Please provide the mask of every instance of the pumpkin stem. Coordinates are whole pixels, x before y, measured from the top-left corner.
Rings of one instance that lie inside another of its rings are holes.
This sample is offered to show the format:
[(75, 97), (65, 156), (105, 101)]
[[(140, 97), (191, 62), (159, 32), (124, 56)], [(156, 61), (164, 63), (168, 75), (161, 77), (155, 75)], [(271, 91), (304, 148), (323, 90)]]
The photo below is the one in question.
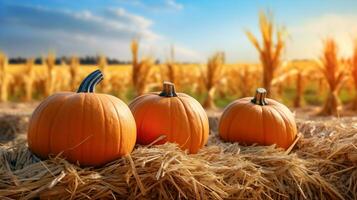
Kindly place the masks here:
[(95, 89), (95, 87), (99, 82), (103, 80), (103, 75), (101, 71), (99, 70), (95, 70), (95, 71), (88, 75), (81, 83), (78, 90), (77, 89), (77, 93), (82, 93), (80, 92), (87, 93), (93, 93)]
[(255, 97), (251, 100), (251, 102), (257, 105), (259, 105), (263, 106), (268, 104), (265, 98), (266, 98), (267, 94), (267, 93), (266, 89), (262, 88), (258, 88), (256, 91)]
[(176, 97), (177, 95), (175, 91), (175, 85), (173, 83), (166, 81), (164, 81), (163, 84), (163, 89), (161, 93), (160, 92), (159, 96), (166, 97)]

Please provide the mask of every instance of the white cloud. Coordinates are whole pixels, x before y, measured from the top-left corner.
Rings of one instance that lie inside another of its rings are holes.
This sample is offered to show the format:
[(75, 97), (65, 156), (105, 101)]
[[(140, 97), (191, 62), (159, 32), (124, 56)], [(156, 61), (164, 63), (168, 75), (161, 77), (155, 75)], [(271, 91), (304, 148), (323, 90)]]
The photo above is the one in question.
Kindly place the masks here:
[(143, 29), (148, 28), (154, 23), (150, 20), (138, 15), (135, 15), (126, 11), (125, 9), (121, 8), (109, 8), (106, 13), (107, 13), (108, 17), (119, 20), (127, 21), (129, 23), (127, 24), (132, 24)]
[(327, 15), (324, 15), (320, 17), (309, 20), (298, 26), (292, 27), (288, 27), (288, 31), (290, 32), (291, 39), (288, 43), (287, 50), (287, 58), (316, 58), (320, 56), (323, 45), (322, 44), (323, 40), (329, 37), (335, 38), (339, 46), (339, 51), (341, 56), (350, 56), (352, 52), (353, 48), (353, 39), (357, 37), (357, 15), (344, 15), (331, 14)]
[(165, 3), (170, 7), (176, 10), (181, 10), (183, 9), (183, 5), (178, 3), (174, 0), (165, 0)]
[(0, 19), (0, 23), (2, 30), (0, 33), (0, 46), (12, 56), (37, 56), (41, 53), (50, 49), (55, 51), (60, 55), (66, 55), (74, 53), (81, 55), (92, 55), (96, 53), (103, 53), (113, 57), (119, 57), (123, 59), (128, 59), (130, 55), (129, 44), (131, 39), (139, 36), (142, 40), (153, 41), (160, 38), (159, 34), (155, 33), (151, 30), (152, 21), (141, 16), (130, 13), (121, 8), (105, 10), (103, 13), (97, 14), (85, 10), (76, 12), (66, 10), (50, 9), (43, 7), (33, 6), (5, 5), (6, 8)]
[(183, 4), (179, 3), (175, 0), (120, 0), (120, 2), (131, 5), (144, 8), (149, 10), (158, 11), (178, 11), (183, 9), (184, 8)]
[[(205, 56), (204, 56), (200, 53), (190, 48), (185, 47), (185, 46), (178, 45), (176, 46), (175, 47), (175, 56), (177, 60), (186, 61), (203, 62), (205, 60)], [(190, 60), (187, 60), (187, 58), (190, 58)]]
[[(2, 29), (0, 32), (0, 47), (11, 56), (39, 56), (47, 53), (49, 50), (54, 51), (60, 56), (66, 56), (74, 54), (80, 56), (101, 54), (125, 60), (131, 60), (130, 49), (130, 43), (133, 38), (140, 38), (141, 52), (143, 56), (151, 56), (161, 59), (163, 62), (167, 56), (163, 50), (170, 44), (166, 38), (152, 30), (153, 21), (142, 16), (131, 13), (122, 8), (109, 8), (96, 13), (87, 10), (75, 11), (55, 9), (51, 9), (44, 7), (34, 6), (6, 5), (6, 13), (0, 13), (0, 25)], [(202, 58), (197, 52), (177, 44), (176, 49), (177, 59), (181, 61), (196, 61)]]

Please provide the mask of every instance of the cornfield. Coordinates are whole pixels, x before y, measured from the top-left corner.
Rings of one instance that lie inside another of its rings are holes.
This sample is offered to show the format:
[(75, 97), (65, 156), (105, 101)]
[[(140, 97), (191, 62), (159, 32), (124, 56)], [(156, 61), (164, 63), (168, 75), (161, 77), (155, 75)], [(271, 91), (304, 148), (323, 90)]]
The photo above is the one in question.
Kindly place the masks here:
[(264, 87), (275, 98), (283, 101), (290, 106), (298, 108), (304, 105), (321, 105), (323, 109), (319, 114), (328, 115), (338, 115), (344, 104), (351, 103), (353, 109), (357, 109), (357, 98), (344, 97), (341, 103), (340, 96), (340, 91), (347, 91), (357, 94), (357, 42), (355, 42), (354, 54), (344, 62), (338, 55), (337, 43), (332, 39), (325, 39), (323, 53), (319, 60), (297, 61), (283, 60), (282, 53), (285, 48), (285, 29), (277, 27), (273, 21), (272, 15), (261, 12), (259, 16), (259, 28), (261, 35), (261, 41), (249, 31), (246, 32), (248, 39), (258, 51), (260, 63), (236, 63), (225, 63), (224, 52), (218, 52), (208, 59), (207, 64), (188, 64), (180, 63), (175, 60), (175, 49), (172, 45), (168, 59), (163, 64), (155, 63), (152, 57), (139, 56), (139, 43), (137, 39), (132, 40), (130, 46), (132, 57), (132, 64), (108, 64), (108, 58), (104, 55), (97, 56), (97, 64), (92, 66), (82, 64), (77, 56), (72, 56), (60, 63), (53, 52), (42, 58), (42, 64), (36, 63), (33, 58), (28, 58), (24, 64), (8, 64), (8, 58), (4, 53), (0, 53), (0, 101), (35, 101), (59, 91), (76, 91), (79, 83), (87, 73), (96, 68), (100, 69), (105, 76), (104, 80), (98, 87), (98, 92), (109, 93), (118, 96), (126, 101), (130, 101), (134, 97), (150, 91), (157, 91), (163, 81), (169, 81), (174, 83), (179, 91), (189, 93), (195, 97), (208, 109), (214, 109), (226, 105), (229, 99), (251, 96), (257, 87)]

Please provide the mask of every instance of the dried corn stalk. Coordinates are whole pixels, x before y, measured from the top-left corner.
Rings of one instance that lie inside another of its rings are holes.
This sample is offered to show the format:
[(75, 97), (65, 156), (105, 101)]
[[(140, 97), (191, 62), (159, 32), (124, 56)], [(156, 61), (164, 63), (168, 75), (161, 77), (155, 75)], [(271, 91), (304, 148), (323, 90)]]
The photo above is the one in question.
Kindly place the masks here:
[(207, 96), (203, 104), (204, 107), (208, 109), (214, 109), (215, 107), (214, 100), (214, 96), (216, 89), (216, 87), (218, 83), (222, 77), (223, 73), (223, 66), (225, 59), (224, 52), (220, 52), (215, 54), (210, 58), (209, 58), (206, 69), (201, 71), (201, 76), (203, 80), (204, 84), (204, 86), (207, 92)]
[(74, 92), (75, 88), (76, 90), (78, 85), (79, 79), (79, 70), (80, 62), (78, 58), (79, 57), (73, 56), (70, 59), (69, 65), (70, 79), (70, 87)]
[(28, 60), (27, 58), (25, 69), (24, 78), (25, 96), (25, 101), (31, 101), (32, 99), (33, 90), (34, 76), (34, 60), (33, 58), (29, 58)]
[(127, 100), (126, 93), (127, 89), (131, 83), (130, 81), (131, 80), (126, 78), (130, 76), (128, 73), (113, 73), (111, 76), (110, 82), (113, 89), (115, 88), (114, 94), (120, 98), (121, 99)]
[(44, 63), (47, 69), (47, 73), (45, 89), (45, 96), (48, 96), (52, 94), (54, 90), (55, 74), (55, 69), (54, 71), (56, 59), (55, 54), (50, 52), (47, 57), (47, 58), (44, 59)]
[(341, 107), (340, 101), (338, 97), (338, 93), (346, 76), (341, 67), (338, 56), (338, 51), (336, 43), (333, 39), (327, 39), (324, 43), (324, 50), (322, 58), (321, 56), (320, 68), (328, 84), (329, 88), (328, 96), (326, 100), (325, 104), (319, 114), (322, 115), (338, 115)]
[(299, 108), (297, 107), (301, 107), (301, 104), (303, 93), (304, 90), (302, 89), (304, 88), (303, 83), (303, 76), (301, 72), (299, 71), (296, 75), (296, 94), (294, 100), (294, 107)]
[(244, 65), (241, 72), (239, 74), (240, 82), (239, 87), (241, 94), (242, 97), (247, 97), (252, 95), (253, 93), (254, 88), (256, 88), (255, 81), (257, 77), (257, 72), (253, 69), (250, 68), (252, 67), (248, 65)]
[(9, 77), (7, 71), (8, 60), (6, 55), (4, 53), (0, 52), (0, 83), (1, 85), (0, 90), (1, 88), (0, 95), (0, 101), (2, 102), (6, 102), (8, 99), (8, 91)]
[(173, 45), (171, 48), (170, 54), (170, 58), (166, 63), (165, 65), (167, 69), (167, 75), (168, 81), (169, 81), (175, 84), (176, 88), (179, 88), (180, 86), (180, 74), (179, 67), (175, 61), (175, 51)]
[(260, 58), (263, 68), (263, 87), (269, 91), (267, 92), (271, 92), (272, 81), (274, 77), (276, 69), (278, 68), (281, 62), (281, 56), (282, 52), (285, 47), (284, 34), (285, 32), (283, 28), (279, 28), (276, 32), (276, 42), (274, 42), (274, 29), (273, 20), (271, 16), (267, 17), (265, 13), (261, 12), (259, 18), (261, 37), (262, 35), (262, 42), (260, 45), (257, 38), (249, 31), (245, 32), (248, 38), (257, 50), (259, 52)]
[(353, 56), (352, 56), (350, 64), (351, 66), (351, 72), (353, 80), (355, 91), (355, 96), (353, 102), (353, 110), (357, 110), (357, 39), (355, 40), (354, 49)]
[(101, 70), (105, 77), (102, 82), (99, 86), (100, 90), (104, 92), (109, 92), (111, 88), (110, 87), (110, 83), (109, 81), (111, 77), (110, 78), (110, 74), (108, 70), (108, 66), (107, 59), (104, 55), (100, 55), (97, 60), (97, 64), (100, 70)]
[(139, 45), (138, 41), (134, 39), (131, 43), (132, 61), (133, 68), (132, 71), (132, 80), (136, 95), (140, 95), (146, 92), (148, 79), (153, 63), (152, 59), (146, 58), (145, 58), (140, 61), (138, 59), (138, 55)]

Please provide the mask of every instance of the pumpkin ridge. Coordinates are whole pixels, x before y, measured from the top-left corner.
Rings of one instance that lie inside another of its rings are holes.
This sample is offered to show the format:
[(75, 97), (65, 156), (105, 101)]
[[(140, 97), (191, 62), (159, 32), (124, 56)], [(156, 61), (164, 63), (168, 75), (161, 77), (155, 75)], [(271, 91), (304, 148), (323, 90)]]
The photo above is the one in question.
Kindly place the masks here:
[[(288, 123), (287, 122), (285, 117), (287, 117), (283, 114), (279, 111), (279, 110), (274, 107), (273, 106), (273, 110), (274, 110), (279, 113), (279, 117), (282, 119), (284, 126), (285, 131), (282, 137), (284, 138), (281, 138), (280, 136), (279, 140), (278, 140), (281, 145), (278, 146), (282, 147), (281, 146), (285, 147), (286, 146), (286, 142), (288, 137), (288, 133), (289, 135), (290, 131), (288, 131), (289, 129), (287, 126)], [(280, 142), (283, 141), (283, 143)]]
[[(236, 119), (239, 115), (236, 114), (235, 116), (234, 114), (229, 124), (227, 132), (227, 139), (228, 141), (232, 141), (232, 136), (231, 138), (232, 130), (232, 124)], [(252, 102), (246, 102), (242, 104), (242, 107), (247, 107), (245, 106), (249, 104)], [(242, 109), (241, 107), (240, 109)]]
[[(67, 157), (71, 158), (76, 157), (75, 152), (73, 150), (79, 147), (81, 143), (80, 141), (77, 145), (75, 142), (74, 146), (71, 141), (71, 138), (73, 138), (74, 141), (76, 139), (72, 137), (73, 134), (73, 124), (70, 120), (66, 119), (67, 125), (68, 126), (70, 131), (67, 132), (67, 146), (68, 150), (67, 153)], [(82, 103), (82, 98), (80, 96), (76, 95), (73, 95), (74, 99), (70, 102), (73, 104), (73, 101), (76, 101), (76, 98), (79, 98), (81, 103)], [(68, 113), (66, 113), (68, 116), (69, 111)], [(71, 100), (70, 98), (67, 100)]]
[[(204, 130), (205, 132), (204, 128), (204, 125), (201, 117), (203, 117), (199, 115), (201, 115), (201, 112), (198, 112), (199, 117), (198, 115), (198, 117), (200, 121), (201, 127), (201, 137), (200, 141), (199, 146), (202, 147), (205, 145), (205, 140), (204, 135), (205, 137)], [(197, 105), (194, 105), (195, 109), (199, 109)]]
[[(209, 130), (208, 132), (207, 138), (205, 138), (205, 125), (202, 118), (207, 118), (207, 114), (206, 113), (204, 109), (203, 112), (194, 112), (199, 115), (195, 117), (198, 117), (201, 123), (201, 142), (199, 144), (200, 147), (203, 147), (206, 143), (208, 139), (209, 135)], [(192, 106), (194, 106), (196, 110), (201, 110), (202, 108), (199, 102), (195, 99), (193, 99), (194, 105)], [(189, 98), (188, 96), (187, 98)], [(209, 129), (209, 127), (207, 128)], [(204, 115), (206, 116), (203, 116)]]
[[(285, 142), (287, 139), (288, 135), (286, 135), (290, 132), (288, 132), (287, 121), (285, 119), (286, 116), (281, 112), (277, 109), (276, 108), (275, 106), (271, 107), (274, 108), (272, 109), (279, 113), (279, 116), (282, 120), (284, 125), (285, 133), (284, 135), (283, 133), (284, 140), (283, 138), (284, 143), (278, 146), (284, 146), (285, 148)], [(281, 142), (282, 140), (280, 137), (278, 140), (280, 144), (280, 140)]]
[(145, 94), (137, 97), (129, 103), (129, 108), (133, 108), (135, 106), (139, 103), (140, 103), (139, 99), (140, 100), (145, 97), (150, 96), (150, 92), (149, 94)]
[(265, 123), (264, 110), (266, 110), (262, 107), (260, 107), (261, 109), (262, 121), (261, 119), (262, 124), (261, 128), (262, 126), (262, 128), (261, 132), (263, 133), (263, 144), (266, 144), (266, 134), (264, 133), (265, 127)]
[[(144, 108), (143, 107), (144, 112), (142, 118), (142, 120), (140, 125), (140, 129), (138, 129), (142, 132), (143, 127), (144, 123), (145, 120), (147, 119), (146, 116), (149, 112), (150, 108), (151, 108), (155, 107), (153, 106), (159, 103), (156, 103), (159, 101), (153, 101), (155, 102), (150, 104), (147, 102), (152, 102), (150, 101), (145, 101)], [(155, 97), (156, 99), (156, 96)]]
[(265, 128), (267, 126), (269, 126), (269, 124), (267, 125), (266, 119), (265, 115), (270, 115), (270, 116), (272, 115), (270, 110), (269, 109), (265, 110), (267, 109), (263, 109), (262, 116), (263, 114), (262, 120), (263, 118), (262, 122), (263, 120), (263, 128), (264, 128), (263, 130), (265, 131), (264, 136), (264, 143), (262, 144), (267, 145), (268, 142), (267, 141), (268, 138), (267, 137), (268, 134), (271, 135), (275, 134), (273, 133), (266, 133)]
[[(67, 101), (69, 97), (73, 95), (73, 94), (68, 95), (70, 96), (65, 96), (61, 103), (56, 110), (55, 115), (52, 119), (50, 124), (54, 124), (53, 123), (58, 120), (56, 120), (58, 116), (60, 111), (63, 107)], [(49, 134), (49, 145), (50, 149), (49, 147), (49, 152), (52, 152), (52, 140), (53, 136), (52, 132), (53, 132), (54, 127), (53, 125), (50, 129)], [(59, 154), (64, 152), (65, 151), (59, 153)]]
[[(274, 143), (272, 144), (276, 144), (277, 148), (278, 147), (282, 146), (280, 144), (281, 137), (280, 139), (280, 132), (282, 131), (275, 130), (275, 132), (270, 133), (266, 133), (269, 134), (269, 137), (273, 136), (272, 141), (274, 141)], [(285, 126), (284, 121), (280, 115), (277, 116), (275, 112), (274, 113), (275, 109), (267, 109), (268, 113), (269, 111), (270, 118), (274, 118), (276, 120), (274, 120), (275, 122), (279, 120), (276, 119), (282, 120), (284, 125), (285, 128)], [(270, 143), (268, 144), (266, 143), (265, 145), (273, 145), (271, 144)], [(274, 127), (278, 124), (273, 124), (275, 125)], [(279, 126), (281, 126), (280, 123)], [(270, 125), (271, 127), (271, 124)]]
[[(103, 133), (98, 133), (100, 134), (102, 134), (100, 135), (105, 134), (102, 136), (104, 140), (103, 143), (103, 144), (107, 144), (107, 126), (106, 124), (107, 120), (106, 116), (104, 112), (105, 112), (105, 108), (104, 108), (102, 100), (99, 96), (95, 95), (96, 98), (98, 99), (101, 109), (102, 116), (104, 116), (104, 122), (103, 120), (104, 126), (104, 128)], [(109, 145), (105, 145), (103, 148), (103, 152), (102, 156), (105, 155), (107, 155)], [(101, 125), (103, 125), (102, 123)]]
[[(81, 129), (80, 127), (81, 133), (81, 137), (82, 139), (84, 135), (83, 132), (84, 123), (85, 109), (86, 106), (85, 105), (86, 95), (83, 95), (82, 104), (81, 102), (82, 106), (81, 121)], [(84, 152), (83, 148), (84, 147), (80, 148), (80, 159), (83, 160), (84, 156)]]
[(112, 106), (113, 104), (114, 109), (116, 112), (116, 119), (118, 120), (120, 128), (120, 132), (121, 134), (118, 134), (119, 138), (119, 143), (117, 144), (121, 145), (116, 147), (117, 151), (116, 152), (120, 154), (121, 153), (122, 145), (123, 147), (122, 140), (121, 133), (122, 135), (123, 133), (122, 126), (122, 122), (120, 118), (119, 112), (118, 112), (117, 108), (112, 100), (109, 96), (105, 96), (105, 98), (107, 98), (110, 103), (111, 101)]
[[(55, 115), (52, 119), (50, 123), (51, 125), (55, 120), (56, 116), (58, 116), (59, 110), (62, 108), (69, 96), (64, 96), (64, 98), (61, 103), (60, 103), (55, 111)], [(52, 134), (53, 130), (52, 132), (53, 127), (52, 126), (49, 130), (48, 136), (49, 134), (48, 151), (51, 152), (52, 150), (52, 136), (53, 136)], [(45, 113), (43, 109), (42, 113)], [(48, 108), (47, 106), (46, 108)], [(37, 130), (36, 132), (38, 132)], [(36, 138), (37, 140), (37, 137)]]
[(190, 145), (189, 143), (189, 152), (192, 148), (192, 139), (191, 137), (192, 133), (191, 124), (191, 120), (189, 118), (187, 111), (188, 111), (184, 103), (180, 97), (178, 98), (180, 103), (183, 105), (185, 113), (186, 119), (187, 119), (190, 133), (187, 135), (189, 136), (185, 143), (181, 146), (185, 146), (189, 140)]
[[(63, 150), (63, 155), (66, 157), (71, 159), (72, 158), (71, 153), (72, 155), (72, 149), (77, 145), (71, 146), (71, 133), (70, 131), (66, 131), (65, 134), (68, 135), (64, 138), (66, 138), (66, 148), (68, 148)], [(74, 96), (72, 95), (70, 96), (66, 99), (66, 100), (63, 105), (65, 105), (69, 103), (73, 104), (72, 103), (72, 101), (68, 101), (71, 99), (69, 98)], [(65, 120), (67, 127), (71, 127), (70, 120), (67, 119)], [(61, 108), (58, 112), (59, 112), (63, 109)], [(69, 112), (65, 114), (67, 114), (67, 115), (71, 112)], [(64, 107), (67, 108), (67, 107), (68, 106)]]
[[(39, 115), (37, 121), (40, 121), (42, 117), (44, 112), (43, 111), (47, 108), (46, 103), (47, 102), (50, 100), (51, 100), (56, 96), (54, 95), (53, 95), (49, 97), (47, 101), (43, 101), (39, 106), (38, 109), (35, 110), (36, 113), (33, 113), (33, 116), (37, 115), (38, 111), (39, 113)], [(34, 134), (35, 141), (37, 142), (38, 140), (38, 132), (39, 122), (34, 128), (34, 130), (32, 134)], [(38, 145), (34, 145), (32, 139), (31, 141), (32, 145), (30, 146), (36, 146)], [(33, 119), (31, 116), (31, 120)], [(32, 124), (31, 121), (30, 124)]]
[[(223, 140), (229, 140), (229, 135), (228, 137), (230, 130), (230, 124), (232, 123), (233, 119), (233, 117), (232, 117), (228, 119), (230, 121), (222, 123), (224, 122), (220, 119), (222, 119), (225, 117), (223, 116), (230, 114), (231, 110), (231, 109), (235, 108), (232, 106), (240, 102), (240, 100), (236, 100), (232, 102), (226, 107), (226, 108), (223, 113), (220, 117), (218, 131), (220, 136)], [(223, 126), (225, 130), (221, 130), (221, 126)], [(225, 135), (225, 138), (222, 136)]]
[(167, 134), (167, 140), (171, 140), (171, 137), (170, 138), (171, 134), (173, 136), (172, 138), (176, 138), (174, 134), (175, 130), (174, 132), (172, 126), (173, 122), (171, 121), (173, 121), (172, 116), (173, 109), (171, 109), (172, 102), (171, 104), (171, 102), (172, 98), (170, 98), (168, 99), (169, 105), (168, 107), (169, 111), (170, 127), (169, 134)]
[[(296, 127), (291, 126), (291, 121), (289, 117), (290, 116), (287, 116), (285, 112), (281, 112), (281, 111), (278, 106), (279, 105), (273, 105), (274, 109), (278, 111), (283, 117), (282, 117), (284, 121), (286, 129), (286, 133), (289, 133), (286, 135), (286, 139), (284, 140), (285, 142), (288, 138), (290, 142), (294, 140), (295, 139), (294, 136), (296, 137), (296, 133), (295, 135), (291, 134), (291, 130), (292, 131), (294, 131)], [(290, 131), (288, 131), (289, 129)], [(294, 137), (291, 137), (292, 136)]]

